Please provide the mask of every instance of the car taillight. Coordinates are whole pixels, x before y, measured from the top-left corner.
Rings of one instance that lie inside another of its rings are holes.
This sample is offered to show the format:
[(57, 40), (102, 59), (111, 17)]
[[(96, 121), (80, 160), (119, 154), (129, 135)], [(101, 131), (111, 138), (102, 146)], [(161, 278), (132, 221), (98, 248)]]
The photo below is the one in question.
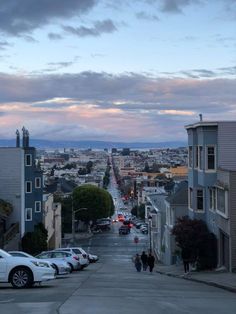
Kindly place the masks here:
[(73, 260), (74, 259), (78, 261), (80, 259), (76, 256), (73, 256)]

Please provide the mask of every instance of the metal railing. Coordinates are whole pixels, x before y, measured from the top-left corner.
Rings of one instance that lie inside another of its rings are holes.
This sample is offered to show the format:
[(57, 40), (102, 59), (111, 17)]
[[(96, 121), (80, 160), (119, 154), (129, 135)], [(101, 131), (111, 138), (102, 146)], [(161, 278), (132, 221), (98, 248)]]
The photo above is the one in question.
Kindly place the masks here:
[(16, 223), (14, 224), (5, 232), (3, 236), (3, 240), (4, 244), (6, 244), (15, 237), (16, 234), (19, 233), (19, 223)]

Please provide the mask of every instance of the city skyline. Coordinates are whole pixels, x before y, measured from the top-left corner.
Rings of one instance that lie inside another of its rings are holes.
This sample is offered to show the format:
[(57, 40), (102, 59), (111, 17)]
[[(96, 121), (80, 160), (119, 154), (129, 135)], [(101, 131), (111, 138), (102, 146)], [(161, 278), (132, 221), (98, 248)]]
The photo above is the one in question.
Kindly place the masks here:
[(236, 2), (232, 0), (136, 0), (131, 2), (124, 0), (115, 1), (109, 0), (57, 0), (57, 6), (50, 0), (37, 2), (9, 0), (1, 4), (0, 17), (0, 139), (11, 139), (16, 129), (25, 125), (33, 138), (42, 138), (50, 140), (86, 140), (140, 142), (186, 141), (187, 137), (184, 125), (198, 121), (200, 112), (205, 120), (236, 120), (236, 39), (235, 35), (236, 17)]

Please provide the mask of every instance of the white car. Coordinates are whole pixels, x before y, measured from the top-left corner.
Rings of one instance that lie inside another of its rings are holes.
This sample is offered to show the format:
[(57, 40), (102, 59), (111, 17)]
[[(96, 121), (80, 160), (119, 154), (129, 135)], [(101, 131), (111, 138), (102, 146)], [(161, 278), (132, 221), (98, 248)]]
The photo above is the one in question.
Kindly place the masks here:
[(47, 259), (48, 261), (57, 262), (61, 260), (62, 260), (68, 263), (73, 271), (74, 270), (81, 270), (82, 268), (80, 261), (80, 259), (75, 253), (62, 251), (44, 251), (36, 256), (37, 258), (42, 259)]
[(68, 247), (66, 248), (60, 248), (53, 250), (55, 251), (59, 251), (70, 252), (77, 255), (79, 258), (80, 263), (83, 269), (89, 265), (89, 257), (87, 253), (80, 247), (72, 247), (68, 248)]
[[(66, 261), (57, 259), (59, 260), (50, 261), (46, 259), (41, 259), (44, 261), (48, 262), (53, 269), (54, 267), (56, 275), (64, 275), (69, 273), (72, 272), (73, 269), (72, 268)], [(21, 251), (8, 251), (9, 254), (13, 256), (18, 257), (34, 258), (33, 256), (25, 252)]]
[(8, 253), (1, 249), (0, 250), (0, 282), (7, 283), (11, 283), (14, 288), (24, 288), (33, 286), (36, 282), (40, 283), (41, 282), (50, 280), (55, 279), (55, 270), (51, 267), (49, 263), (44, 261), (40, 261), (34, 258), (14, 257)]
[(90, 254), (88, 254), (88, 258), (90, 263), (94, 263), (98, 261), (99, 259), (100, 258), (96, 255)]

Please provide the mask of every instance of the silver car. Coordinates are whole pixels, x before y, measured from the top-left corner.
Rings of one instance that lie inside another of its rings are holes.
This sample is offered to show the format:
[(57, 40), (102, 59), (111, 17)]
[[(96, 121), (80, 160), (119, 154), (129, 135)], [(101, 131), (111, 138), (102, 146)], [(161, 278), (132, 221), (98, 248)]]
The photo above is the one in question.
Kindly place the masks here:
[(80, 247), (69, 247), (65, 248), (60, 248), (53, 250), (56, 252), (62, 251), (67, 252), (69, 252), (73, 254), (79, 258), (82, 269), (83, 268), (87, 267), (89, 264), (89, 257), (87, 253)]
[[(72, 269), (68, 263), (63, 260), (59, 260), (59, 259), (55, 261), (51, 261), (47, 259), (43, 259), (44, 261), (49, 263), (51, 267), (53, 267), (55, 270), (55, 274), (58, 275), (63, 275), (67, 274), (72, 271)], [(25, 252), (21, 251), (9, 251), (8, 253), (13, 256), (18, 257), (34, 258), (36, 258), (31, 255)]]
[(44, 251), (36, 256), (36, 258), (42, 259), (46, 259), (52, 261), (63, 260), (67, 262), (70, 266), (72, 270), (80, 270), (81, 268), (80, 260), (78, 256), (75, 254), (69, 252), (59, 251)]

